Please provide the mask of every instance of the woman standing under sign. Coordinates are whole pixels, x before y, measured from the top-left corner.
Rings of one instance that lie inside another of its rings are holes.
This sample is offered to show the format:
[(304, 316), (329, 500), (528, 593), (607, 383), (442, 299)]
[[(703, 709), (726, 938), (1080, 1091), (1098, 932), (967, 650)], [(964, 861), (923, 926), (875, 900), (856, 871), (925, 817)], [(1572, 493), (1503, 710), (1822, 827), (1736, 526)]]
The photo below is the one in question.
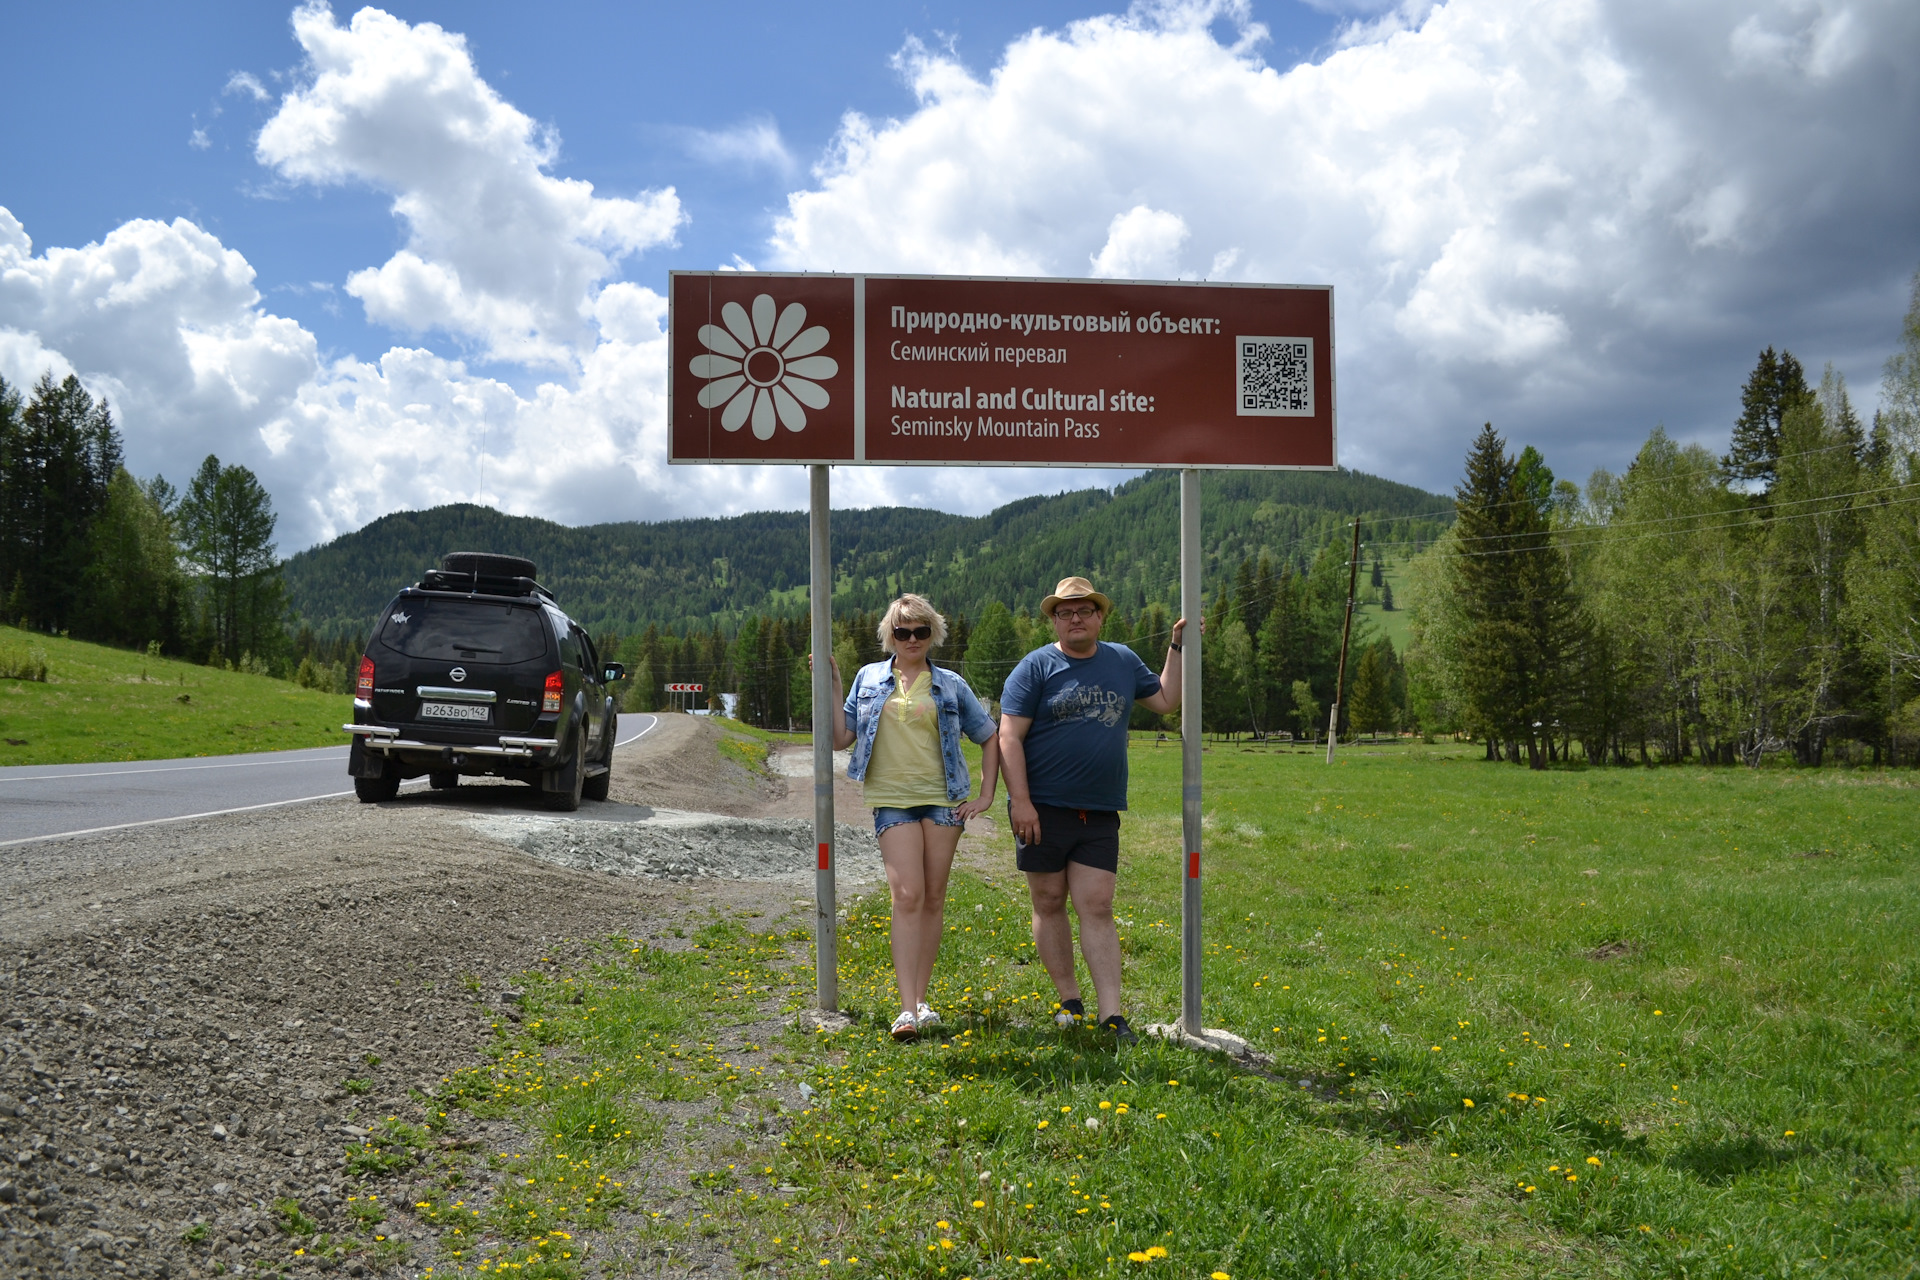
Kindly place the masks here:
[[(833, 665), (834, 747), (854, 747), (847, 776), (863, 785), (863, 798), (871, 808), (892, 898), (891, 944), (901, 1009), (890, 1030), (896, 1040), (909, 1041), (940, 1020), (925, 998), (943, 927), (944, 904), (951, 867), (965, 822), (992, 804), (999, 773), (999, 749), (995, 725), (963, 679), (928, 662), (929, 653), (946, 639), (946, 621), (925, 598), (908, 593), (890, 603), (878, 626), (879, 640), (888, 658), (861, 668), (843, 701), (837, 664)], [(983, 775), (980, 794), (971, 800), (971, 777), (959, 743), (962, 734), (983, 747)]]

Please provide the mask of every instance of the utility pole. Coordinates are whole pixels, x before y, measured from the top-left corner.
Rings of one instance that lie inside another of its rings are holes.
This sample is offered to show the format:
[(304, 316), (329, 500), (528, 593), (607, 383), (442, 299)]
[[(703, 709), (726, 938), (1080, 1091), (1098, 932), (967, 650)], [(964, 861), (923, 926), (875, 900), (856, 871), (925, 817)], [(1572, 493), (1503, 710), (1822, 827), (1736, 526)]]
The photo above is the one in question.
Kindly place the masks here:
[(1357, 586), (1358, 554), (1360, 543), (1360, 521), (1356, 515), (1353, 525), (1352, 551), (1350, 557), (1350, 579), (1335, 690), (1329, 718), (1327, 753), (1327, 763), (1333, 764), (1344, 680)]

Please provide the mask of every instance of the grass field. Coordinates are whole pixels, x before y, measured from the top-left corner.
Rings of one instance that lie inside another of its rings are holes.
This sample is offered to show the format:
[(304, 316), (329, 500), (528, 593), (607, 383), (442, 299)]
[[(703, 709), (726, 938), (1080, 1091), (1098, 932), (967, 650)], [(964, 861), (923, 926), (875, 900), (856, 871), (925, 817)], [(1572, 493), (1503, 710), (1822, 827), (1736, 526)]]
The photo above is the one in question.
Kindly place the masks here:
[(0, 627), (0, 652), (44, 652), (47, 681), (0, 679), (0, 766), (173, 758), (344, 744), (339, 726), (351, 718), (349, 698), (300, 688), (289, 682)]
[[(809, 1003), (811, 963), (798, 922), (714, 921), (690, 953), (608, 942), (600, 965), (568, 975), (529, 974), (525, 1027), (503, 1027), (492, 1058), (456, 1088), (472, 1108), (523, 1115), (539, 1150), (516, 1168), (495, 1222), (539, 1275), (582, 1274), (549, 1235), (660, 1197), (620, 1174), (670, 1099), (709, 1098), (740, 1119), (792, 1109), (772, 1139), (742, 1138), (695, 1181), (714, 1192), (708, 1219), (649, 1231), (724, 1234), (743, 1264), (773, 1273), (945, 1277), (1168, 1275), (1185, 1277), (1912, 1276), (1919, 1273), (1920, 1092), (1915, 1075), (1920, 876), (1915, 774), (1677, 769), (1529, 772), (1440, 748), (1350, 749), (1330, 768), (1317, 756), (1215, 748), (1208, 755), (1206, 1023), (1242, 1033), (1276, 1062), (1265, 1075), (1154, 1042), (1117, 1054), (1101, 1034), (1051, 1024), (1051, 990), (1031, 954), (1023, 887), (1014, 873), (956, 878), (933, 1001), (950, 1015), (949, 1034), (900, 1048), (884, 1034), (893, 1011), (884, 896), (854, 902), (843, 925), (841, 994), (860, 1020), (837, 1035), (790, 1033), (722, 1055), (715, 1028)], [(1134, 1021), (1172, 1020), (1178, 995), (1178, 752), (1138, 742), (1119, 903)]]

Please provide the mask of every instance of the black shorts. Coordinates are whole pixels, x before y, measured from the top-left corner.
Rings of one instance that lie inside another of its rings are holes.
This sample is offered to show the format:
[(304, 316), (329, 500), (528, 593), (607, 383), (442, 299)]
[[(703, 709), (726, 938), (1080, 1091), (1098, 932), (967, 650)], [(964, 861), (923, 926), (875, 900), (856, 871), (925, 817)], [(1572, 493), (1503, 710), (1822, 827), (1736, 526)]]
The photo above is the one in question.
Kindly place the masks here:
[(1056, 873), (1065, 870), (1069, 861), (1113, 873), (1117, 871), (1120, 816), (1116, 811), (1074, 809), (1036, 804), (1042, 836), (1039, 844), (1027, 845), (1016, 838), (1016, 865), (1021, 872)]

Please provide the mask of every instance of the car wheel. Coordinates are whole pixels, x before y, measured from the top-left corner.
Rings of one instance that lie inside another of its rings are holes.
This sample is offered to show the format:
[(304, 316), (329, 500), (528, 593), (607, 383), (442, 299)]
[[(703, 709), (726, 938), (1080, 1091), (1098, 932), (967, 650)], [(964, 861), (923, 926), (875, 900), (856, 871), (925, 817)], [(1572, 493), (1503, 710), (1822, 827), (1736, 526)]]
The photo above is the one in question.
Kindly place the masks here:
[(376, 778), (354, 778), (354, 788), (357, 799), (362, 803), (375, 803), (393, 800), (397, 794), (401, 780), (397, 773), (389, 771)]
[(436, 771), (429, 774), (429, 785), (434, 790), (448, 790), (457, 788), (459, 784), (459, 773), (452, 771)]
[(580, 805), (586, 780), (585, 733), (576, 729), (570, 762), (560, 768), (560, 776), (567, 784), (566, 789), (558, 791), (543, 791), (542, 797), (545, 807), (550, 810), (565, 812), (576, 811)]

